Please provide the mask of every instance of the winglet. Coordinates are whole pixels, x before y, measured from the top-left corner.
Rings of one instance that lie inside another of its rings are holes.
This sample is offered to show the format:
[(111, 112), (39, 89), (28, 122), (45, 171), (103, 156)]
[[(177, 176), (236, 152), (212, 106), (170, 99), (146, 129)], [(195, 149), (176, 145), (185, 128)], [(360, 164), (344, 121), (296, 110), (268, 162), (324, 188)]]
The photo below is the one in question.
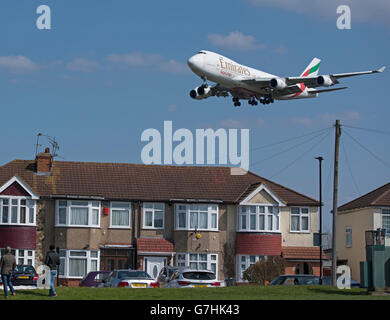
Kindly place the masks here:
[(377, 72), (382, 73), (386, 68), (386, 66), (385, 66), (381, 67), (381, 68), (377, 70)]

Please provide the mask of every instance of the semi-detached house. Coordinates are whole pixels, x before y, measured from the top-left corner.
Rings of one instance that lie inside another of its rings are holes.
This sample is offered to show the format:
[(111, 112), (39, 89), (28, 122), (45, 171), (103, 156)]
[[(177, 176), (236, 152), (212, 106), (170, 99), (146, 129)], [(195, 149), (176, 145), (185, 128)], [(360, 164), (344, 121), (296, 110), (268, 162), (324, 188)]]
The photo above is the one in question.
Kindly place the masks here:
[(175, 265), (214, 270), (220, 280), (231, 276), (238, 282), (243, 282), (242, 275), (247, 268), (263, 257), (271, 255), (283, 255), (287, 262), (286, 273), (319, 273), (319, 247), (313, 247), (313, 233), (318, 231), (318, 201), (250, 172), (243, 175), (232, 175), (228, 167), (204, 167), (144, 165), (139, 164), (54, 161), (48, 148), (43, 152), (38, 154), (35, 160), (14, 160), (0, 167), (0, 249), (11, 245), (19, 263), (41, 265), (50, 244), (54, 244), (59, 250), (61, 261), (59, 273), (60, 282), (65, 285), (77, 285), (80, 279), (89, 271), (122, 268), (143, 269), (154, 277), (164, 265)]

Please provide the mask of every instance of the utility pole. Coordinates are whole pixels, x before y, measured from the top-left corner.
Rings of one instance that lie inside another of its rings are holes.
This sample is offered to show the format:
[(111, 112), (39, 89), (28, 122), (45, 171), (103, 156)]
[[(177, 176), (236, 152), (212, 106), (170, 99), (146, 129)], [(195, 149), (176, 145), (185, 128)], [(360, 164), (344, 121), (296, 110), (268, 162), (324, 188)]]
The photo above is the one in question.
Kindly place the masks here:
[(322, 165), (323, 157), (320, 156), (315, 158), (319, 161), (319, 200), (320, 204), (319, 211), (319, 237), (320, 257), (320, 278), (319, 282), (322, 286), (322, 275), (323, 277), (322, 270), (322, 205), (323, 207), (322, 198)]
[(336, 120), (335, 127), (335, 142), (334, 165), (334, 175), (333, 198), (333, 207), (332, 214), (333, 212), (332, 223), (332, 285), (336, 287), (337, 277), (336, 273), (337, 267), (337, 259), (336, 236), (336, 226), (337, 214), (338, 192), (338, 182), (339, 160), (339, 148), (341, 132), (340, 120)]

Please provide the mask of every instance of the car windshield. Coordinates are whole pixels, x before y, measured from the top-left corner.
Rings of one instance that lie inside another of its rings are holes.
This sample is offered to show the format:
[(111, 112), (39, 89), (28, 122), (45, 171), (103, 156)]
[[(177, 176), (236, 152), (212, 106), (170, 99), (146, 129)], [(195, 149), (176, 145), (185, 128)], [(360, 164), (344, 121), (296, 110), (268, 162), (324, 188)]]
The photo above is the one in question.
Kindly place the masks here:
[(118, 274), (118, 278), (121, 279), (127, 279), (144, 278), (151, 279), (151, 278), (146, 272), (142, 271), (119, 271)]
[(27, 265), (17, 265), (15, 268), (15, 272), (18, 273), (26, 273), (33, 274), (35, 273), (35, 269), (31, 266)]
[(283, 277), (278, 277), (276, 278), (269, 284), (274, 285), (278, 285), (282, 284), (285, 278)]
[(196, 272), (184, 272), (183, 275), (184, 278), (194, 280), (213, 280), (216, 278), (214, 273), (208, 272), (198, 272), (194, 271)]

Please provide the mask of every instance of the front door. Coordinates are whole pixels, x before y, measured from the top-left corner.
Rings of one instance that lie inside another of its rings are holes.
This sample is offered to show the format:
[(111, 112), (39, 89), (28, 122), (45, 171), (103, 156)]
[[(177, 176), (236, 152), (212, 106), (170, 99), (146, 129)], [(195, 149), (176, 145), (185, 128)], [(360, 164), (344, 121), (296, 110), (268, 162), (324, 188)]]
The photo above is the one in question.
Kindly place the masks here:
[(127, 258), (117, 257), (106, 257), (105, 260), (105, 266), (104, 270), (113, 271), (111, 270), (122, 269), (127, 269), (129, 268), (128, 264), (128, 260)]
[(156, 280), (162, 268), (166, 265), (167, 259), (163, 257), (145, 257), (144, 260), (144, 269), (152, 278)]

